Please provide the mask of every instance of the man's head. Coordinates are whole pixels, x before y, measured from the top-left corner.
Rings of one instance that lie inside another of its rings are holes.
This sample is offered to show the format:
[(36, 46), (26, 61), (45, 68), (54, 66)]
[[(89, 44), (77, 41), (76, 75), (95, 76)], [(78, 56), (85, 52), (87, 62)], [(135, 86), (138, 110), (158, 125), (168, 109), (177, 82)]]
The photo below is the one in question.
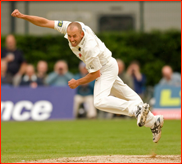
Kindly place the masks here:
[(32, 64), (28, 64), (26, 67), (25, 74), (30, 77), (35, 74), (35, 70), (33, 65)]
[(48, 65), (46, 61), (41, 60), (41, 62), (40, 60), (37, 64), (37, 71), (40, 73), (46, 73), (48, 68)]
[(123, 72), (125, 68), (125, 64), (124, 63), (121, 59), (117, 59), (118, 66), (119, 70), (119, 74)]
[(162, 69), (162, 73), (163, 77), (167, 80), (170, 80), (172, 76), (173, 72), (172, 68), (170, 66), (166, 65), (165, 66), (164, 65)]
[(67, 73), (68, 69), (68, 65), (67, 65), (66, 61), (62, 60), (58, 60), (60, 61), (57, 61), (54, 67), (54, 71), (58, 73), (59, 75), (63, 75)]
[(140, 63), (136, 60), (135, 60), (131, 62), (129, 67), (131, 68), (133, 74), (135, 72), (140, 72)]
[(6, 48), (9, 50), (14, 51), (16, 48), (16, 41), (14, 36), (10, 34), (10, 36), (9, 34), (6, 38)]
[(73, 47), (75, 47), (79, 44), (82, 39), (84, 35), (84, 31), (83, 33), (81, 25), (77, 22), (73, 22), (69, 24), (67, 30), (68, 39)]

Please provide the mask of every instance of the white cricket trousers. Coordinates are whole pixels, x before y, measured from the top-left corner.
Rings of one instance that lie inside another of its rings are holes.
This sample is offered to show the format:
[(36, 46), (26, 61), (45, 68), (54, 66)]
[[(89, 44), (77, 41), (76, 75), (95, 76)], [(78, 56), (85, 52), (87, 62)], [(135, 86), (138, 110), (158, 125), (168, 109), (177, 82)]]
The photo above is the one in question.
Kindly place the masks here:
[(76, 94), (74, 97), (74, 116), (77, 117), (79, 111), (77, 110), (79, 110), (79, 106), (83, 103), (85, 104), (87, 112), (87, 116), (88, 118), (92, 118), (96, 117), (97, 113), (96, 109), (93, 104), (93, 95), (83, 96)]
[[(112, 57), (111, 58), (107, 64), (105, 65), (100, 69), (101, 75), (100, 77), (96, 79), (94, 89), (94, 106), (98, 109), (104, 111), (113, 113), (117, 114), (121, 114), (129, 116), (135, 116), (135, 114), (137, 110), (137, 106), (143, 104), (142, 100), (137, 93), (136, 93), (129, 87), (125, 84), (123, 82), (118, 76), (118, 65), (116, 60)], [(149, 113), (146, 122), (145, 126), (150, 128), (154, 125), (155, 119), (154, 115), (150, 112)]]

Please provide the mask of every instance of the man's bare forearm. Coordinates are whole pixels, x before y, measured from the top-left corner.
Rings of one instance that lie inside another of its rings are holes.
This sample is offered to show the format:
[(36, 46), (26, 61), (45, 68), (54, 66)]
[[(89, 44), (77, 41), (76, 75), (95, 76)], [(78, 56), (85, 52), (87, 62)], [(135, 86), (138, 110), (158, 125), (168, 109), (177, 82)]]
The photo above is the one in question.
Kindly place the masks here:
[(30, 22), (35, 25), (43, 27), (47, 27), (46, 26), (48, 22), (48, 20), (42, 17), (27, 15), (22, 15), (22, 17), (21, 18)]
[(28, 21), (35, 25), (42, 27), (54, 28), (54, 21), (46, 19), (46, 18), (36, 16), (26, 15), (19, 12), (20, 11), (16, 9), (12, 12), (11, 16), (23, 19)]
[(87, 74), (86, 76), (77, 80), (73, 79), (71, 79), (68, 83), (69, 87), (72, 89), (74, 89), (80, 85), (86, 84), (94, 80), (99, 77), (100, 77), (100, 70), (96, 71), (97, 72)]
[(90, 73), (88, 74), (84, 77), (77, 80), (79, 85), (87, 84), (88, 83), (94, 80), (100, 76), (100, 71), (98, 72)]

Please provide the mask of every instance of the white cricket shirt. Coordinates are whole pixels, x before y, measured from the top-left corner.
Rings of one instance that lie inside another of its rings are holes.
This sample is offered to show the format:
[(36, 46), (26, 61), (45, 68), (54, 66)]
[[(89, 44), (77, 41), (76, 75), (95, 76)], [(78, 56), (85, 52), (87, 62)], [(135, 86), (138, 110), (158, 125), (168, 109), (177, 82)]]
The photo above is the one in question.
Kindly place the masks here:
[[(75, 47), (73, 47), (69, 41), (70, 40), (68, 40), (70, 49), (71, 49), (76, 56), (86, 64), (86, 67), (89, 73), (95, 72), (102, 68), (109, 60), (112, 55), (111, 51), (107, 48), (103, 42), (101, 42), (101, 41), (88, 26), (85, 25), (81, 22), (77, 22), (81, 24), (83, 32), (84, 32), (84, 36), (79, 44)], [(64, 38), (68, 39), (67, 30), (68, 25), (72, 22), (66, 21), (55, 21), (54, 25), (54, 29), (64, 34), (65, 34)]]

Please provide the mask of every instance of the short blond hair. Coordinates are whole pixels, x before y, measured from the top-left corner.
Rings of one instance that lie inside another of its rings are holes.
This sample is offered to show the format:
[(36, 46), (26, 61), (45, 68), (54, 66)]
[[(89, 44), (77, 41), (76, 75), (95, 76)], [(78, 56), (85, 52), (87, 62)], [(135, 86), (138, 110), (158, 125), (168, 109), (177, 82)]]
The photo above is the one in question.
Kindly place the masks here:
[(76, 22), (71, 22), (68, 26), (69, 29), (72, 30), (76, 27), (77, 27), (80, 32), (82, 32), (82, 25), (81, 27), (80, 23)]

